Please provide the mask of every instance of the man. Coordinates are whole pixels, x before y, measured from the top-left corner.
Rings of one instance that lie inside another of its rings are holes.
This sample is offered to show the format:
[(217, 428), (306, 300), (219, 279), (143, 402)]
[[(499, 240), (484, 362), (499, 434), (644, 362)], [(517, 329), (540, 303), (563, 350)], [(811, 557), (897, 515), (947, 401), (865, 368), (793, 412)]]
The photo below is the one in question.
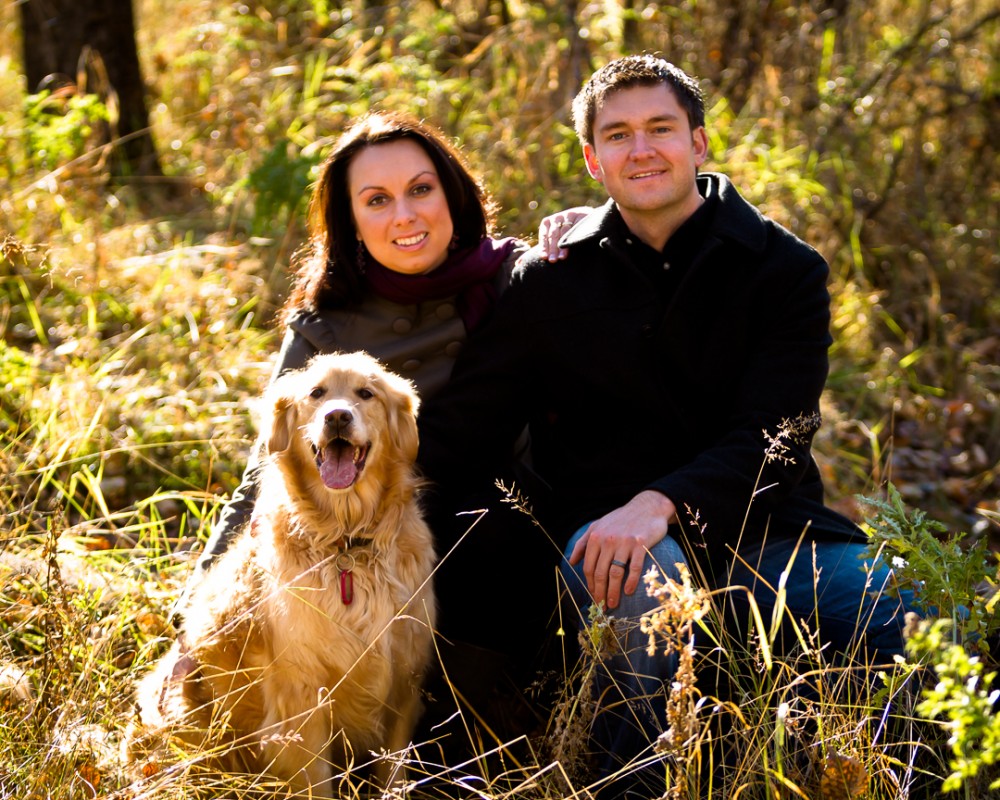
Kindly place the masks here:
[[(589, 174), (606, 188), (611, 200), (561, 237), (566, 261), (551, 266), (538, 249), (519, 267), (489, 326), (464, 346), (449, 387), (423, 415), (421, 463), (440, 491), (460, 491), (465, 478), (493, 470), (526, 422), (530, 427), (534, 466), (551, 488), (552, 514), (545, 519), (549, 533), (566, 545), (565, 577), (581, 609), (593, 602), (632, 624), (606, 680), (630, 702), (600, 715), (592, 733), (595, 746), (604, 750), (598, 772), (607, 780), (628, 763), (650, 758), (653, 740), (665, 729), (663, 693), (675, 668), (672, 659), (647, 656), (635, 623), (656, 605), (639, 584), (651, 565), (676, 578), (678, 563), (693, 563), (713, 586), (754, 585), (757, 574), (773, 587), (788, 568), (786, 604), (795, 619), (812, 619), (832, 652), (849, 652), (857, 638), (856, 619), (870, 620), (862, 640), (869, 656), (887, 661), (903, 649), (897, 601), (869, 601), (858, 556), (866, 546), (861, 530), (823, 505), (822, 481), (809, 451), (828, 368), (829, 324), (828, 266), (817, 252), (750, 206), (722, 174), (698, 174), (709, 153), (702, 95), (694, 79), (662, 59), (644, 55), (622, 58), (596, 72), (574, 100), (573, 113)], [(607, 796), (652, 796), (663, 791), (662, 769), (634, 771), (604, 785)], [(753, 592), (766, 620), (776, 594), (763, 587)], [(733, 592), (733, 604), (746, 610), (746, 593)], [(812, 547), (820, 574), (814, 586)], [(606, 692), (601, 707), (617, 705)], [(524, 590), (511, 575), (512, 591)]]

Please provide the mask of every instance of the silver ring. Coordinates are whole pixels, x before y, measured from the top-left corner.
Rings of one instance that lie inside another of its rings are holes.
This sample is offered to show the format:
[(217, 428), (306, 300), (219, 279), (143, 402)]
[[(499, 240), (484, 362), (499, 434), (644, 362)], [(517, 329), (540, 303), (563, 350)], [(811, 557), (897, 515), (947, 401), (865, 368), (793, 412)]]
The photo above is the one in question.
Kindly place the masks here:
[(627, 569), (627, 563), (619, 560), (611, 560), (611, 566), (618, 566), (624, 568), (622, 569)]

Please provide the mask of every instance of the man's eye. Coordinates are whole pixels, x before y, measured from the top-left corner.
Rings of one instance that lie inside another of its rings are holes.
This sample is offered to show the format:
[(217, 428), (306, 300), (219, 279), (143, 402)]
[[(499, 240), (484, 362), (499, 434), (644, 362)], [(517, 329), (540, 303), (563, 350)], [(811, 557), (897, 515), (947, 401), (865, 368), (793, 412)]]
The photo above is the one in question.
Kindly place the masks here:
[(326, 392), (325, 388), (321, 386), (317, 386), (311, 390), (309, 397), (313, 399), (318, 399), (324, 396)]
[(356, 390), (356, 394), (360, 399), (364, 400), (368, 400), (372, 399), (375, 395), (372, 391), (366, 388), (361, 388)]

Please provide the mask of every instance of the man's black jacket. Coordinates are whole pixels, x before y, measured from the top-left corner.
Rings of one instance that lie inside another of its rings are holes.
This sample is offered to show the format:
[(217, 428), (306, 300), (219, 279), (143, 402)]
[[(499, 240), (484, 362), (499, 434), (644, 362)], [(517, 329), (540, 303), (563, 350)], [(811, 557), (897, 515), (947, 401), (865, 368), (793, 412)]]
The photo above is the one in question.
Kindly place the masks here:
[(820, 254), (747, 203), (724, 176), (704, 173), (697, 180), (702, 196), (716, 195), (706, 237), (668, 299), (662, 299), (650, 277), (630, 261), (612, 202), (583, 220), (560, 242), (569, 252), (567, 260), (550, 265), (536, 247), (518, 268), (489, 325), (466, 343), (448, 386), (423, 410), (420, 462), (427, 476), (443, 490), (457, 492), (497, 470), (526, 421), (530, 426), (535, 471), (550, 485), (556, 514), (553, 535), (564, 543), (576, 527), (622, 505), (643, 489), (656, 489), (674, 501), (690, 541), (723, 558), (729, 545), (770, 536), (797, 536), (808, 526), (816, 537), (861, 537), (858, 528), (822, 505), (823, 489), (810, 449), (828, 369), (829, 323), (828, 267)]

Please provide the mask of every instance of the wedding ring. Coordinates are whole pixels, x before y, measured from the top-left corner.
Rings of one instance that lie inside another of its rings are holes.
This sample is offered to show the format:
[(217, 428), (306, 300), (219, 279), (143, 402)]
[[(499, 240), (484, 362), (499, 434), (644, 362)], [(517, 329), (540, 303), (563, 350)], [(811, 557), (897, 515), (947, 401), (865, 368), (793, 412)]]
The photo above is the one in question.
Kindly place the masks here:
[(617, 566), (621, 567), (624, 569), (628, 568), (627, 567), (627, 563), (619, 560), (612, 560), (611, 563), (612, 566)]

